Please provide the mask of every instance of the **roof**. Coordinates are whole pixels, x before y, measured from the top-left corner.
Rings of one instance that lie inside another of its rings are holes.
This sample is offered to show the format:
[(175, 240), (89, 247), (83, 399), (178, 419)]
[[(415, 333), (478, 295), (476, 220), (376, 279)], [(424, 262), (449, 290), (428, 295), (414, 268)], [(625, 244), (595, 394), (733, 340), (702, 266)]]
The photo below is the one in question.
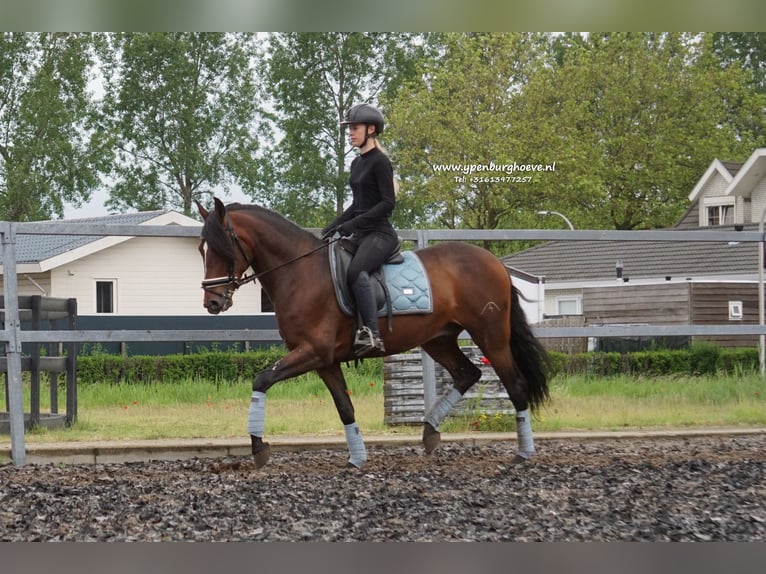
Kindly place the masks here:
[(714, 159), (706, 171), (691, 191), (688, 197), (691, 202), (696, 202), (703, 189), (705, 189), (716, 176), (722, 177), (728, 186), (744, 164)]
[(741, 162), (721, 161), (721, 163), (729, 172), (732, 176), (736, 176), (744, 164)]
[[(23, 234), (16, 237), (16, 255), (17, 263), (32, 263), (42, 261), (103, 238), (105, 236), (79, 235), (31, 235)], [(87, 218), (60, 220), (45, 222), (54, 225), (58, 223), (80, 223), (138, 225), (165, 213), (165, 211), (154, 211)]]
[(736, 175), (731, 182), (727, 191), (727, 195), (740, 196), (749, 197), (754, 189), (763, 179), (766, 172), (766, 148), (760, 148), (755, 150), (743, 165), (741, 170)]
[[(51, 235), (17, 234), (16, 239), (16, 258), (17, 264), (35, 264), (70, 252), (105, 239), (106, 236), (82, 235)], [(177, 223), (198, 223), (193, 220), (171, 210), (152, 211), (85, 218), (45, 221), (39, 223), (48, 223), (52, 226), (63, 223), (69, 224), (75, 223), (129, 225), (137, 225), (154, 222), (158, 224)], [(0, 253), (0, 264), (2, 258)], [(128, 238), (118, 238), (123, 240)]]
[[(751, 242), (732, 244), (724, 242), (718, 243), (642, 241), (602, 241), (560, 241), (548, 242), (502, 258), (503, 263), (532, 274), (545, 277), (546, 283), (571, 281), (603, 280), (616, 278), (616, 263), (619, 258), (623, 266), (623, 277), (634, 278), (663, 278), (669, 276), (674, 279), (701, 277), (756, 274), (758, 269), (758, 244)], [(695, 228), (700, 231), (720, 230), (721, 228)], [(758, 225), (745, 225), (745, 229), (757, 229)]]

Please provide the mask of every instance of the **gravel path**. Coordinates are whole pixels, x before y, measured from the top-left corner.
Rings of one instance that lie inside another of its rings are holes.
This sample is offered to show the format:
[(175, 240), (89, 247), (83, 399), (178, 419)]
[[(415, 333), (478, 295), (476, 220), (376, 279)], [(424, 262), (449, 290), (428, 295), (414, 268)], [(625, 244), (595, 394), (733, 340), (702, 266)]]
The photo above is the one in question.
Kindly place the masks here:
[(274, 452), (269, 466), (256, 471), (248, 458), (88, 465), (0, 466), (0, 541), (238, 541), (243, 540), (302, 541), (766, 541), (766, 435), (743, 436), (592, 441), (558, 440), (537, 441), (539, 453), (533, 462), (519, 467), (509, 466), (516, 445), (508, 442), (472, 447), (445, 444), (432, 456), (415, 447), (370, 447), (368, 464), (360, 471), (344, 469), (345, 451)]

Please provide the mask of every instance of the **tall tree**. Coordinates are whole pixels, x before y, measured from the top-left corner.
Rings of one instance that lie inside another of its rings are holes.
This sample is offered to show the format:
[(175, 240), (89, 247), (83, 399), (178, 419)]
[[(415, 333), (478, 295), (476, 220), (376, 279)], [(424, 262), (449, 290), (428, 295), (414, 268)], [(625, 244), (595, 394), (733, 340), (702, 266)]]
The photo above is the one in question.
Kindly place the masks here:
[(111, 36), (110, 48), (105, 52), (106, 88), (104, 100), (104, 128), (114, 139), (116, 158), (112, 175), (115, 181), (107, 205), (115, 210), (130, 208), (145, 210), (174, 207), (191, 216), (193, 199), (214, 187), (226, 193), (235, 184), (252, 187), (258, 177), (258, 102), (254, 63), (256, 40), (252, 34), (199, 33), (121, 33)]
[(64, 204), (79, 205), (90, 198), (90, 193), (99, 183), (99, 172), (106, 157), (90, 128), (93, 106), (88, 87), (92, 66), (91, 37), (85, 34), (65, 33), (1, 33), (0, 38), (0, 219), (20, 221), (63, 217)]
[(561, 65), (542, 68), (523, 92), (522, 120), (541, 128), (531, 134), (558, 160), (556, 178), (550, 178), (541, 208), (565, 211), (580, 227), (638, 229), (671, 225), (687, 206), (687, 194), (713, 158), (737, 159), (752, 152), (753, 134), (737, 129), (732, 118), (754, 104), (747, 76), (737, 67), (721, 68), (712, 56), (709, 35), (634, 33), (591, 34), (571, 42), (561, 58)]
[[(760, 32), (723, 32), (712, 34), (713, 51), (725, 68), (735, 67), (741, 68), (750, 74), (752, 87), (758, 95), (766, 94), (766, 33)], [(751, 98), (749, 102), (743, 102), (740, 108), (741, 113), (737, 114), (733, 119), (741, 131), (751, 132), (755, 135), (759, 147), (766, 145), (766, 110)]]
[(355, 103), (365, 101), (377, 104), (384, 95), (395, 90), (400, 82), (414, 72), (414, 63), (427, 49), (428, 44), (420, 35), (379, 33), (283, 33), (271, 35), (268, 52), (267, 92), (274, 102), (274, 128), (282, 137), (271, 153), (270, 178), (263, 179), (260, 187), (253, 195), (300, 224), (308, 226), (321, 226), (342, 209), (349, 195), (347, 168), (352, 151), (344, 131), (339, 125), (344, 113)]
[(766, 32), (719, 32), (713, 34), (713, 49), (724, 65), (729, 66), (736, 63), (751, 71), (753, 84), (760, 92), (766, 91)]
[(436, 225), (449, 228), (491, 229), (509, 225), (520, 226), (526, 224), (531, 215), (523, 210), (533, 203), (543, 175), (509, 171), (505, 165), (546, 163), (551, 159), (544, 151), (526, 145), (530, 140), (529, 133), (539, 127), (518, 121), (517, 97), (528, 81), (529, 77), (544, 61), (547, 36), (540, 34), (500, 33), (460, 34), (445, 34), (441, 56), (426, 63), (419, 77), (405, 86), (390, 107), (392, 150), (402, 181), (398, 211), (400, 217), (415, 225)]

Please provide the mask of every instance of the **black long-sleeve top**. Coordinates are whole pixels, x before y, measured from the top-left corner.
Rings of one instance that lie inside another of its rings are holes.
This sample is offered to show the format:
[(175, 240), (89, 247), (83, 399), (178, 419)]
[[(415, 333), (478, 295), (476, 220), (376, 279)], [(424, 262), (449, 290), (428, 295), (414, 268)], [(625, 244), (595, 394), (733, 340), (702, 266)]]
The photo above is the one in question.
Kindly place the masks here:
[(349, 222), (357, 235), (363, 236), (373, 231), (394, 231), (389, 219), (396, 202), (392, 165), (386, 154), (376, 147), (356, 157), (351, 164), (349, 181), (352, 192), (353, 203), (335, 220), (334, 224), (338, 225)]

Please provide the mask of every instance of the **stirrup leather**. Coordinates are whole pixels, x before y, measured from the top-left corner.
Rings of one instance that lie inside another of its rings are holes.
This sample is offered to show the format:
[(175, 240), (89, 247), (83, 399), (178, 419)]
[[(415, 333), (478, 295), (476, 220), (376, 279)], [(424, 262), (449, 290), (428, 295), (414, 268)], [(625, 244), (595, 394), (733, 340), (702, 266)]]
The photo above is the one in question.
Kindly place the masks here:
[(383, 343), (379, 336), (375, 335), (370, 328), (364, 326), (357, 330), (353, 346), (356, 353), (360, 356), (368, 354), (374, 351), (385, 353), (385, 348)]

